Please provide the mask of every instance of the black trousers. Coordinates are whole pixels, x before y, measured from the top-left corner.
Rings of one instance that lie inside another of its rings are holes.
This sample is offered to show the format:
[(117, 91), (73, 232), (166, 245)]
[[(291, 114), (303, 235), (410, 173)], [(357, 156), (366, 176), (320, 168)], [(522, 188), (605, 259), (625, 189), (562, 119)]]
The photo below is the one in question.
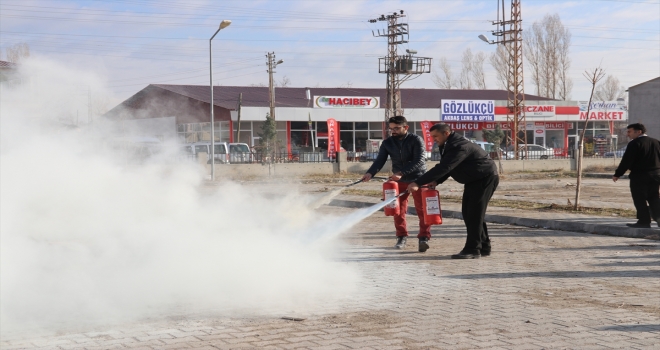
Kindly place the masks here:
[(652, 219), (656, 221), (660, 220), (660, 197), (659, 193), (660, 185), (660, 180), (657, 175), (642, 173), (640, 174), (632, 174), (630, 177), (630, 188), (633, 201), (637, 214), (638, 223), (643, 224), (650, 224)]
[(490, 249), (490, 241), (487, 230), (487, 226), (484, 220), (486, 209), (491, 198), (499, 183), (499, 177), (496, 175), (490, 175), (480, 180), (465, 184), (462, 201), (462, 214), (467, 230), (467, 238), (464, 251), (485, 250)]

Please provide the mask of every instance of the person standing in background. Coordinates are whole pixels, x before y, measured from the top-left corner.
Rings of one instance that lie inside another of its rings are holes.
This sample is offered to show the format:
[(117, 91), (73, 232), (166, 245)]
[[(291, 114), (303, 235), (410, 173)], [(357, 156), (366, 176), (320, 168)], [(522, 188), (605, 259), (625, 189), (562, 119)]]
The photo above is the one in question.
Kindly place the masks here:
[(628, 144), (620, 163), (613, 176), (613, 181), (616, 182), (627, 170), (631, 170), (629, 175), (631, 195), (637, 212), (637, 222), (633, 224), (625, 224), (629, 227), (638, 228), (650, 228), (652, 219), (660, 226), (660, 141), (646, 135), (646, 129), (644, 125), (640, 123), (627, 125), (627, 135), (631, 140)]

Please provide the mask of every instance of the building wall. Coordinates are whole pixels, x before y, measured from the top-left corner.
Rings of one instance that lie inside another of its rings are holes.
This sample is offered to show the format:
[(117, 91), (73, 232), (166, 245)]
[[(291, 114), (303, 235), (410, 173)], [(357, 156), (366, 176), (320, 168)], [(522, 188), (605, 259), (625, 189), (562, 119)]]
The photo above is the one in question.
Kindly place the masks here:
[(648, 135), (655, 138), (660, 138), (660, 77), (650, 81), (630, 88), (629, 91), (629, 123), (641, 123), (646, 126)]

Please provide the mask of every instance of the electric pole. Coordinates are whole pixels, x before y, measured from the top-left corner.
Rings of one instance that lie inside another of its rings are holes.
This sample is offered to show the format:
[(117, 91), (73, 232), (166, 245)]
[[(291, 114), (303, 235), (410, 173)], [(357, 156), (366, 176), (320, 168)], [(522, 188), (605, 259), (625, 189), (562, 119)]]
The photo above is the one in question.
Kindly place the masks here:
[(376, 23), (380, 21), (387, 22), (387, 29), (382, 31), (378, 30), (375, 34), (372, 30), (372, 35), (376, 37), (387, 37), (388, 41), (388, 52), (386, 57), (379, 58), (379, 73), (383, 73), (387, 75), (386, 88), (385, 115), (383, 133), (383, 140), (388, 136), (387, 122), (389, 118), (399, 115), (403, 115), (403, 110), (401, 106), (401, 102), (400, 87), (402, 83), (410, 79), (412, 76), (431, 72), (431, 58), (419, 57), (413, 57), (417, 52), (414, 50), (406, 50), (407, 55), (398, 55), (398, 45), (409, 43), (409, 27), (407, 23), (399, 23), (400, 20), (406, 17), (403, 10), (387, 15), (382, 15), (378, 18), (369, 20), (368, 23)]
[[(499, 28), (491, 33), (500, 39), (490, 41), (484, 36), (480, 34), (479, 38), (488, 43), (493, 44), (503, 45), (508, 55), (507, 88), (508, 92), (507, 115), (507, 121), (511, 127), (511, 138), (515, 159), (519, 159), (518, 145), (527, 145), (526, 120), (524, 107), (525, 103), (523, 73), (523, 48), (522, 27), (521, 0), (511, 0), (510, 19), (506, 21), (504, 0), (498, 0), (497, 10), (498, 14), (497, 21), (491, 23)], [(522, 152), (523, 158), (526, 153), (526, 147)], [(500, 1), (501, 3), (501, 12), (502, 16), (500, 20)]]

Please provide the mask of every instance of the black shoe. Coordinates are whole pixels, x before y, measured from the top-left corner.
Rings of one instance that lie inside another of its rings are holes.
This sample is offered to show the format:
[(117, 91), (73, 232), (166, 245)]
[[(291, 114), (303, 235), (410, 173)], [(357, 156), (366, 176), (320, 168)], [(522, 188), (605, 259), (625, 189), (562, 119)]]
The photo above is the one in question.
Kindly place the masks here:
[(487, 249), (481, 249), (480, 251), (480, 255), (483, 257), (490, 256), (491, 254), (491, 249), (489, 248)]
[(407, 237), (403, 236), (401, 237), (397, 237), (397, 242), (395, 246), (393, 246), (397, 249), (404, 249), (407, 242)]
[(478, 250), (476, 251), (466, 251), (464, 250), (459, 253), (451, 256), (452, 259), (477, 259), (481, 256)]
[[(626, 226), (633, 228), (650, 228), (651, 226), (651, 224), (650, 223), (646, 224), (636, 223), (634, 224), (626, 224)], [(659, 225), (660, 227), (660, 224)]]
[(424, 252), (430, 248), (429, 243), (428, 244), (429, 240), (428, 238), (419, 238), (419, 252)]

